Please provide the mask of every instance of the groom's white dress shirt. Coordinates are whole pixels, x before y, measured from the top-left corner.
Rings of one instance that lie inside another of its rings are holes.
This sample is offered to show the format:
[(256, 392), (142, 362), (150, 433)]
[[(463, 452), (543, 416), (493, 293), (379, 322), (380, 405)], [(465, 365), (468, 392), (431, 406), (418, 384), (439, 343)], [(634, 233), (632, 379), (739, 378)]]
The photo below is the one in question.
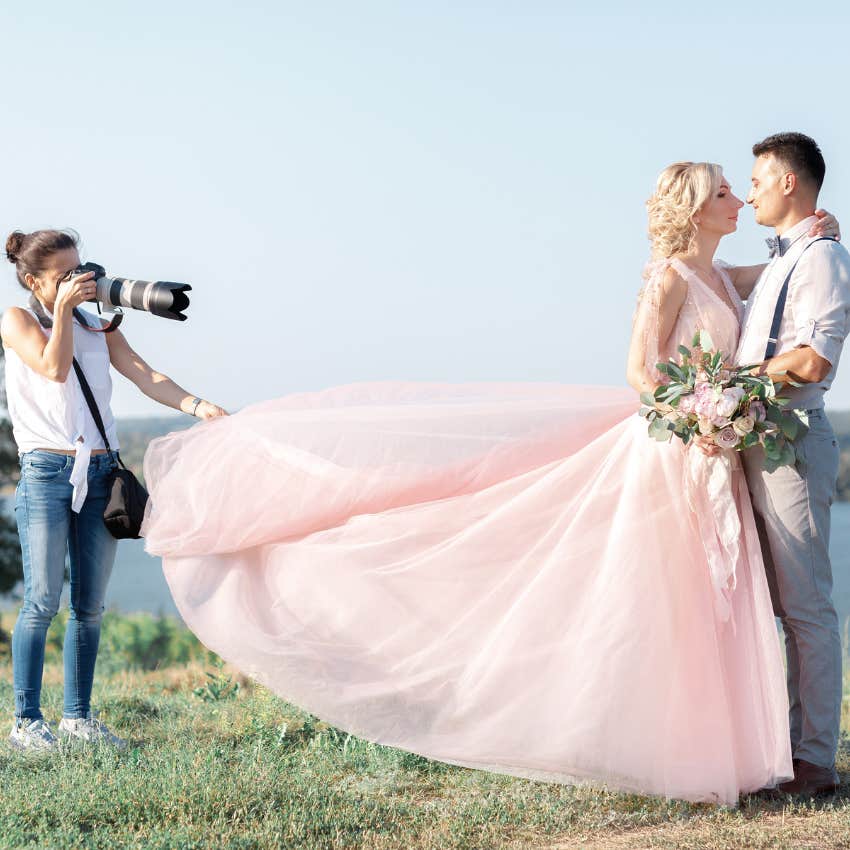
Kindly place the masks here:
[(786, 304), (779, 330), (776, 356), (800, 346), (809, 346), (833, 367), (823, 381), (789, 389), (787, 393), (792, 407), (800, 409), (823, 408), (823, 395), (833, 382), (844, 340), (850, 332), (850, 254), (841, 244), (833, 241), (821, 241), (803, 253), (807, 245), (813, 241), (807, 234), (816, 217), (810, 216), (799, 223), (781, 236), (779, 254), (773, 257), (760, 277), (747, 302), (736, 359), (737, 364), (757, 364), (763, 361), (777, 300), (784, 280), (796, 260), (800, 259), (789, 282)]

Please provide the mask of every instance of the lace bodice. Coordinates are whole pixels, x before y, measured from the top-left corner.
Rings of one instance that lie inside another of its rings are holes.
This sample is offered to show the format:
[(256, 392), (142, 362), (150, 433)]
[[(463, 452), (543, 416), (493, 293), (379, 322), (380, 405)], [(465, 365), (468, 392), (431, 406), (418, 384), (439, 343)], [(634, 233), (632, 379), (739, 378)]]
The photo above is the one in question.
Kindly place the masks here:
[[(729, 300), (734, 309), (684, 262), (674, 258), (649, 263), (644, 274), (647, 282), (640, 296), (636, 317), (644, 337), (646, 371), (660, 382), (664, 378), (655, 368), (657, 363), (671, 358), (678, 359), (678, 345), (690, 347), (695, 331), (701, 329), (708, 331), (716, 348), (730, 360), (736, 352), (743, 314), (743, 303), (738, 295), (726, 270), (728, 265), (718, 261), (713, 265), (723, 282)], [(658, 341), (659, 290), (666, 271), (671, 265), (687, 283), (687, 294), (673, 329), (666, 341)]]

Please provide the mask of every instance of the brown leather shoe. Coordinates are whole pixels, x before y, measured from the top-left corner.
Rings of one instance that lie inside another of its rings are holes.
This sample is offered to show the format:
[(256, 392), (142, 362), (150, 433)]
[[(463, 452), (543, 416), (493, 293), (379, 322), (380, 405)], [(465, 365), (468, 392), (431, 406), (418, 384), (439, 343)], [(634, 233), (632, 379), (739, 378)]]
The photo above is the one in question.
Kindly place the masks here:
[(828, 768), (819, 766), (800, 759), (794, 759), (794, 779), (779, 785), (778, 789), (785, 794), (794, 795), (816, 796), (835, 793), (838, 789), (840, 782), (839, 777), (834, 767)]

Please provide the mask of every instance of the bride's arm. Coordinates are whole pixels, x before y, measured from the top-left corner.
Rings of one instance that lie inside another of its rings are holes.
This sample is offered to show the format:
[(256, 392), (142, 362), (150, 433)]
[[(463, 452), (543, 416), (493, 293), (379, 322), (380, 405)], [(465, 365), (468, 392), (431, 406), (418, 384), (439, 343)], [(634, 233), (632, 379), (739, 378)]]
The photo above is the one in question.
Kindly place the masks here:
[(739, 296), (743, 301), (748, 299), (755, 285), (767, 264), (762, 262), (761, 264), (746, 266), (730, 266), (726, 270)]
[(660, 284), (651, 291), (646, 291), (638, 308), (631, 337), (627, 365), (627, 379), (629, 384), (639, 392), (653, 392), (659, 384), (646, 368), (648, 341), (653, 340), (653, 350), (660, 350), (672, 332), (687, 293), (687, 283), (672, 267), (668, 267)]

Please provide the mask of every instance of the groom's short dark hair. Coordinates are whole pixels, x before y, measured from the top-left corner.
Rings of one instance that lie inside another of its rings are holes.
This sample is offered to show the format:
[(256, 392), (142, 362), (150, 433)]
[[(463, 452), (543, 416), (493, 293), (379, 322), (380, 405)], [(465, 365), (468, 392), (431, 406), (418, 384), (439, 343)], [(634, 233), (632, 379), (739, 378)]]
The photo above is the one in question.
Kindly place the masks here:
[(753, 146), (752, 151), (755, 157), (772, 154), (785, 168), (794, 173), (797, 177), (809, 183), (819, 192), (823, 183), (826, 169), (824, 158), (817, 143), (810, 137), (804, 134), (795, 132), (773, 134)]

